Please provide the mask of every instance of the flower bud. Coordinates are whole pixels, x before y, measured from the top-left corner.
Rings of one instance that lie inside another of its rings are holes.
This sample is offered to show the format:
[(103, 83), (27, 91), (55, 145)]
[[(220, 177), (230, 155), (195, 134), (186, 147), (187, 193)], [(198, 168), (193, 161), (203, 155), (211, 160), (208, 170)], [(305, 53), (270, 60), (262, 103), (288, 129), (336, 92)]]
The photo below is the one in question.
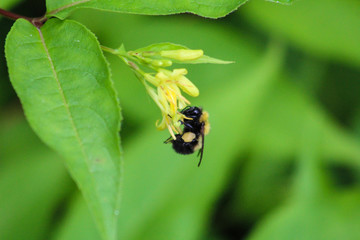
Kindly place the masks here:
[(162, 60), (153, 60), (149, 63), (152, 65), (156, 67), (167, 67), (172, 65), (172, 61), (171, 60), (167, 60), (166, 59)]
[(181, 89), (183, 91), (189, 95), (195, 97), (197, 97), (199, 95), (199, 91), (198, 89), (189, 79), (182, 75), (177, 78), (177, 84)]
[(143, 57), (144, 56), (145, 57), (149, 57), (157, 55), (157, 52), (151, 51), (145, 51), (141, 53)]
[(168, 50), (160, 51), (160, 55), (163, 57), (165, 57), (178, 60), (181, 61), (186, 61), (195, 60), (203, 56), (203, 50), (197, 50), (183, 49), (180, 49), (176, 50)]
[(188, 72), (186, 68), (182, 68), (178, 69), (174, 69), (172, 75), (177, 76), (182, 75), (186, 75)]

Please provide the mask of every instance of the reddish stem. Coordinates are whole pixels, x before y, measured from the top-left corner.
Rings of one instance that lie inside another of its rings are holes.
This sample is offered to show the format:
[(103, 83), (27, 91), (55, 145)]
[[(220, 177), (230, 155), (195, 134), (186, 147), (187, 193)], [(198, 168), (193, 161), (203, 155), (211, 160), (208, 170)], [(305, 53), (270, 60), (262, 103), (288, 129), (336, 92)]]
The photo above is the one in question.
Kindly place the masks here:
[(34, 26), (38, 28), (42, 26), (43, 24), (47, 19), (44, 15), (44, 17), (35, 18), (31, 18), (24, 16), (13, 13), (0, 8), (0, 15), (2, 15), (10, 19), (14, 20), (21, 19), (19, 18), (25, 19), (32, 23)]
[(20, 15), (10, 12), (0, 8), (0, 15), (2, 15), (10, 19), (15, 20), (16, 20), (20, 18), (27, 19), (25, 20), (31, 21), (31, 18), (30, 18)]

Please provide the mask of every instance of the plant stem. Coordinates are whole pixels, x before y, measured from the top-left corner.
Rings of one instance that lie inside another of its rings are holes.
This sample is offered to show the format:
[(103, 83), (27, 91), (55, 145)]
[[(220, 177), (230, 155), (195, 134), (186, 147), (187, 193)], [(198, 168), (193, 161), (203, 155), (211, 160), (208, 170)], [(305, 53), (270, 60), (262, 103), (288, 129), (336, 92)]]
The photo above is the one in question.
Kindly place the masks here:
[(10, 19), (15, 20), (22, 18), (23, 19), (27, 20), (32, 23), (35, 27), (39, 28), (46, 22), (47, 18), (45, 16), (36, 18), (30, 18), (25, 16), (19, 15), (3, 9), (1, 7), (0, 9), (0, 15), (2, 15)]
[(100, 46), (103, 51), (108, 52), (115, 55), (117, 55), (120, 53), (115, 49), (113, 49), (102, 45)]
[(0, 8), (0, 15), (2, 15), (8, 18), (14, 20), (18, 20), (16, 19), (22, 18), (27, 20), (31, 22), (32, 20), (33, 19), (24, 16), (13, 13)]

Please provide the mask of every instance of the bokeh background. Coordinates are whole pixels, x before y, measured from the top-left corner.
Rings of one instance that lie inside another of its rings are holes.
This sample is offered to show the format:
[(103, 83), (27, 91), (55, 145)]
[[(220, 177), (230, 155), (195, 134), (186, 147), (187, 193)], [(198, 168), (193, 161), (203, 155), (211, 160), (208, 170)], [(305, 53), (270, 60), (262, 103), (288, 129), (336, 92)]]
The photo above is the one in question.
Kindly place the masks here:
[[(360, 239), (360, 2), (356, 0), (298, 0), (288, 7), (261, 0), (252, 0), (228, 16), (218, 20), (207, 19), (189, 14), (169, 16), (142, 16), (83, 10), (76, 11), (71, 17), (84, 24), (94, 32), (102, 44), (114, 48), (122, 43), (130, 50), (160, 42), (171, 42), (181, 44), (193, 49), (204, 49), (206, 54), (220, 59), (236, 61), (230, 65), (190, 65), (188, 77), (200, 88), (200, 97), (191, 99), (192, 105), (201, 106), (209, 112), (212, 129), (206, 140), (203, 163), (199, 169), (197, 155), (185, 156), (177, 155), (170, 146), (162, 143), (168, 136), (167, 132), (159, 132), (154, 128), (155, 121), (161, 117), (160, 112), (130, 70), (115, 57), (107, 55), (121, 103), (124, 118), (121, 133), (125, 161), (123, 195), (119, 227), (121, 240), (198, 239), (223, 240), (233, 239), (282, 240)], [(100, 240), (99, 236), (85, 202), (67, 173), (60, 157), (41, 142), (27, 124), (19, 101), (9, 82), (3, 52), (4, 40), (13, 22), (0, 17), (0, 240), (80, 240)], [(43, 1), (1, 0), (0, 6), (28, 16), (41, 16), (45, 10)]]

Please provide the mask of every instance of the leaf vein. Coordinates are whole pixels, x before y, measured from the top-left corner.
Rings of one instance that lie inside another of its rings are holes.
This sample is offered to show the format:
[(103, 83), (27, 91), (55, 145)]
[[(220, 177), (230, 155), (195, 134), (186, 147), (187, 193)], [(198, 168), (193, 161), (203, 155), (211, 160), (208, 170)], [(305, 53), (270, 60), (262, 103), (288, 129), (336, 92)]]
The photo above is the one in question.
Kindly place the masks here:
[(84, 156), (87, 160), (89, 160), (87, 155), (85, 152), (85, 150), (76, 127), (73, 117), (70, 110), (69, 105), (66, 98), (59, 79), (57, 72), (56, 72), (54, 64), (47, 47), (42, 33), (40, 29), (37, 28), (38, 31), (40, 35), (42, 45), (43, 45), (46, 55), (49, 61), (50, 65), (54, 78), (55, 79), (61, 96), (68, 116), (71, 124), (74, 131), (82, 152)]
[[(79, 144), (82, 154), (84, 157), (86, 162), (85, 163), (88, 169), (89, 173), (91, 172), (90, 169), (89, 165), (88, 165), (90, 161), (85, 151), (85, 149), (82, 141), (81, 140), (79, 133), (76, 126), (67, 101), (57, 74), (55, 68), (54, 64), (47, 47), (45, 41), (44, 37), (40, 29), (38, 27), (37, 29), (38, 31), (40, 36), (41, 42), (44, 48), (47, 57), (49, 61), (52, 72), (55, 79), (61, 96), (68, 116), (72, 127), (75, 133), (75, 136)], [(91, 178), (93, 182), (93, 186), (95, 187), (95, 194), (98, 195), (98, 190), (97, 192), (95, 181), (93, 177), (94, 176), (90, 174)], [(97, 200), (102, 199), (97, 196)], [(77, 183), (81, 185), (80, 181)]]
[(81, 0), (81, 1), (70, 3), (72, 4), (68, 4), (63, 6), (48, 13), (48, 15), (53, 15), (59, 12), (61, 12), (61, 11), (71, 7), (75, 6), (79, 4), (84, 3), (91, 1), (92, 0)]

